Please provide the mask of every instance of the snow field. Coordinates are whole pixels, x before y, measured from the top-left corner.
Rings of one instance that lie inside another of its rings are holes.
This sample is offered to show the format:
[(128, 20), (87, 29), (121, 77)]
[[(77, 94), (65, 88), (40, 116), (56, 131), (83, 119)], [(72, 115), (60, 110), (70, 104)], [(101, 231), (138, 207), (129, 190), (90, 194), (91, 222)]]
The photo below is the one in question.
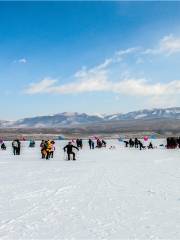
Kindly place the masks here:
[[(106, 149), (101, 149), (89, 150), (86, 142), (83, 150), (78, 153), (77, 161), (66, 161), (62, 149), (65, 144), (65, 141), (56, 141), (56, 148), (54, 160), (44, 160), (40, 158), (40, 153), (39, 142), (37, 142), (35, 148), (28, 148), (28, 142), (22, 142), (22, 152), (20, 156), (13, 156), (10, 142), (7, 143), (7, 151), (0, 151), (0, 239), (144, 239), (180, 239), (180, 150), (167, 150), (163, 148), (159, 148), (151, 150), (141, 150), (124, 148), (123, 144), (115, 140), (108, 141), (108, 146), (115, 145), (116, 149), (112, 150)], [(164, 143), (164, 140), (153, 140), (154, 144)]]

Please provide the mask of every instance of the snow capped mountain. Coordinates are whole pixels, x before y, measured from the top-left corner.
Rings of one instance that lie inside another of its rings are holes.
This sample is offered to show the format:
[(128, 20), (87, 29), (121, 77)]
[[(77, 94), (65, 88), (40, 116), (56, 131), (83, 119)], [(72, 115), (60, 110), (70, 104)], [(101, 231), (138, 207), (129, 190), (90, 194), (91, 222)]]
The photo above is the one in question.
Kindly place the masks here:
[(91, 114), (72, 112), (65, 112), (53, 115), (44, 116), (40, 116), (28, 118), (21, 119), (17, 121), (0, 121), (0, 127), (2, 128), (6, 127), (31, 128), (29, 127), (35, 128), (52, 127), (56, 127), (69, 126), (77, 124), (91, 124), (101, 122), (108, 122), (126, 120), (139, 120), (162, 119), (180, 119), (180, 107), (175, 107), (177, 108), (155, 109), (147, 110), (147, 109), (136, 111), (131, 112), (123, 114), (121, 113), (112, 114), (108, 115), (104, 114)]
[(106, 116), (104, 119), (108, 121), (109, 120), (129, 120), (144, 119), (142, 120), (148, 119), (146, 120), (151, 119), (165, 118), (174, 119), (180, 119), (180, 107), (178, 107), (176, 108), (159, 109), (155, 109), (147, 110), (147, 109), (136, 111), (131, 112), (123, 114), (114, 114)]
[(127, 120), (134, 119), (154, 119), (163, 118), (176, 119), (180, 119), (180, 108), (168, 108), (166, 109), (158, 109), (146, 110), (148, 109), (138, 111), (130, 112), (126, 114), (123, 115), (123, 119), (129, 119)]
[(0, 126), (1, 128), (6, 127), (11, 127), (16, 123), (14, 121), (10, 121), (0, 120)]
[(97, 122), (99, 121), (99, 117), (98, 116), (90, 115), (83, 113), (80, 114), (76, 112), (74, 113), (65, 112), (61, 113), (49, 116), (40, 116), (31, 118), (27, 118), (16, 121), (14, 125), (16, 127), (56, 127), (72, 125), (78, 124), (91, 123)]

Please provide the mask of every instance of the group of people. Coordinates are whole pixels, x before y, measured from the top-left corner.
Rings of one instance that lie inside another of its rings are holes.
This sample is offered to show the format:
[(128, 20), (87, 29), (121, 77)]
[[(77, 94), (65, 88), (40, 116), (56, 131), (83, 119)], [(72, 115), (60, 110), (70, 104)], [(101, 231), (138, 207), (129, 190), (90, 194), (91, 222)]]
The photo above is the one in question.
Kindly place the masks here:
[(41, 151), (42, 160), (43, 159), (49, 160), (49, 159), (54, 157), (55, 146), (55, 142), (52, 140), (46, 140), (48, 141), (42, 140), (40, 145)]
[(16, 155), (20, 155), (21, 145), (21, 143), (19, 139), (16, 139), (12, 141), (13, 154)]
[[(78, 150), (83, 148), (83, 140), (81, 139), (75, 139), (77, 140), (73, 140), (66, 145), (63, 149), (67, 154), (67, 160), (70, 160), (72, 155), (72, 160), (76, 160), (76, 155), (74, 151), (72, 150), (74, 149)], [(44, 141), (43, 139), (40, 145), (42, 158), (47, 160), (51, 158), (53, 158), (55, 149), (55, 142), (50, 140)], [(106, 143), (104, 140), (96, 139), (96, 144), (97, 142), (96, 148), (106, 147)], [(91, 139), (88, 140), (89, 147), (90, 149), (94, 149), (95, 148), (95, 144), (93, 140)], [(76, 146), (74, 145), (73, 144), (73, 143), (77, 145)]]
[[(106, 147), (106, 143), (103, 139), (101, 140), (98, 138), (96, 138), (96, 148), (99, 148)], [(88, 140), (89, 147), (90, 149), (94, 149), (95, 147), (95, 142), (91, 139)]]
[[(40, 145), (41, 151), (41, 155), (43, 159), (49, 160), (49, 159), (54, 157), (55, 146), (55, 142), (52, 140), (42, 140)], [(70, 160), (72, 155), (72, 160), (76, 160), (76, 156), (74, 151), (72, 150), (74, 149), (78, 150), (83, 148), (83, 140), (81, 139), (75, 139), (77, 140), (73, 140), (66, 145), (63, 149), (67, 154), (67, 160)], [(151, 149), (155, 148), (151, 142), (146, 146), (144, 146), (143, 142), (138, 139), (139, 138), (133, 138), (135, 139), (130, 138), (129, 140), (125, 140), (119, 139), (119, 141), (121, 141), (125, 143), (125, 147), (136, 148), (141, 150), (144, 149)], [(92, 149), (106, 147), (107, 144), (105, 140), (97, 138), (89, 138), (88, 141), (89, 149)], [(180, 148), (180, 137), (169, 137), (166, 139), (167, 143), (168, 144), (164, 145), (161, 146), (165, 146), (167, 149), (171, 149)], [(21, 143), (19, 139), (16, 139), (12, 141), (12, 147), (14, 156), (15, 155), (20, 155), (21, 151)], [(1, 150), (6, 150), (6, 146), (3, 140), (0, 140)], [(35, 147), (35, 142), (34, 140), (30, 140), (29, 145), (29, 147)], [(108, 149), (116, 149), (114, 148), (116, 147), (112, 146)]]
[[(41, 151), (41, 153), (42, 159), (50, 160), (49, 159), (54, 157), (55, 146), (55, 142), (52, 140), (46, 140), (48, 141), (42, 140), (40, 145)], [(70, 142), (63, 148), (64, 152), (67, 152), (67, 155), (68, 159), (66, 160), (70, 160), (71, 159), (71, 155), (73, 156), (73, 160), (76, 160), (75, 154), (73, 150), (74, 149), (80, 150), (79, 149), (79, 148), (73, 145), (72, 142)], [(81, 147), (82, 147), (81, 143), (80, 146)]]
[[(40, 145), (41, 151), (42, 160), (43, 159), (49, 160), (49, 159), (54, 157), (55, 146), (55, 142), (52, 140), (46, 140), (48, 141), (42, 140)], [(75, 151), (74, 153), (73, 149), (77, 149), (79, 152), (79, 148), (73, 145), (72, 142), (70, 142), (62, 149), (67, 153), (67, 157), (68, 159), (66, 160), (70, 160), (71, 158), (71, 154), (73, 158), (72, 160), (76, 160)], [(76, 142), (81, 149), (82, 147), (82, 142)]]
[(176, 138), (178, 137), (170, 137), (166, 139), (167, 143), (167, 146), (166, 144), (167, 149), (171, 149), (180, 148), (180, 137)]
[[(74, 153), (73, 149), (77, 149), (78, 151), (83, 148), (83, 143), (82, 139), (77, 139), (76, 142), (76, 146), (75, 146), (71, 143), (75, 141), (73, 139), (73, 141), (68, 143), (63, 149), (64, 149), (64, 152), (67, 152), (68, 161), (69, 160), (71, 159), (71, 155), (73, 156), (73, 160), (76, 160), (75, 151)], [(96, 140), (97, 146), (96, 144), (96, 148), (106, 147), (106, 142), (102, 139), (101, 141), (98, 137)], [(88, 143), (90, 149), (94, 149), (95, 148), (95, 144), (93, 140), (89, 138)]]
[[(129, 140), (130, 141), (124, 141), (125, 145), (125, 147), (127, 147), (134, 148), (132, 147), (139, 148), (141, 150), (146, 148), (146, 146), (143, 145), (142, 141), (141, 141), (137, 138), (134, 139), (134, 141), (131, 137)], [(147, 147), (148, 149), (153, 149), (154, 148), (152, 143), (151, 141)]]
[[(55, 142), (52, 140), (42, 140), (40, 144), (41, 154), (42, 159), (44, 159), (49, 160), (49, 159), (54, 157), (55, 146)], [(74, 149), (78, 150), (83, 148), (83, 140), (81, 139), (75, 139), (77, 140), (73, 140), (66, 145), (63, 149), (67, 154), (67, 160), (70, 160), (72, 154), (72, 160), (76, 160), (76, 155), (74, 151), (72, 150)], [(94, 142), (91, 138), (90, 140), (89, 138), (88, 143), (90, 149), (106, 147), (106, 142), (102, 139), (101, 141), (98, 137)], [(21, 151), (21, 143), (19, 139), (16, 139), (12, 141), (12, 147), (14, 156), (15, 155), (20, 155)], [(32, 138), (29, 142), (29, 147), (35, 147), (35, 142)], [(1, 148), (2, 150), (6, 150), (6, 147), (4, 142), (2, 140), (1, 144)], [(96, 145), (95, 147), (95, 142), (96, 140)]]
[(97, 143), (96, 147), (99, 148), (106, 147), (106, 144), (105, 140), (101, 139), (103, 140), (97, 139)]

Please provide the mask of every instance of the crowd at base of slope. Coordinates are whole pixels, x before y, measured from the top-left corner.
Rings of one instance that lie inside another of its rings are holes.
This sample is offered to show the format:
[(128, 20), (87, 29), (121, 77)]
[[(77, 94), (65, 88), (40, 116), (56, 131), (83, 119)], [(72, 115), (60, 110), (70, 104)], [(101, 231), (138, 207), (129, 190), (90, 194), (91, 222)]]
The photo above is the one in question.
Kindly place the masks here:
[[(44, 159), (48, 160), (54, 157), (55, 145), (55, 141), (53, 140), (42, 140), (40, 144), (40, 150), (42, 159)], [(73, 158), (72, 160), (76, 160), (76, 155), (73, 149), (79, 150), (83, 148), (83, 141), (82, 139), (78, 139), (74, 140), (74, 139), (68, 142), (68, 143), (63, 149), (67, 154), (67, 160), (71, 160), (71, 155)], [(106, 147), (106, 141), (102, 139), (96, 138), (94, 140), (90, 138), (88, 141), (89, 148), (93, 150), (93, 149), (98, 148)], [(13, 155), (20, 155), (21, 151), (21, 141), (18, 139), (16, 139), (12, 141), (12, 149)], [(7, 147), (6, 146), (4, 141), (2, 140), (0, 140), (1, 148), (1, 150), (6, 150)], [(29, 146), (30, 148), (35, 147), (36, 142), (34, 141), (36, 140), (30, 140), (29, 142)]]
[[(84, 143), (82, 139), (74, 139), (70, 141), (69, 141), (67, 145), (62, 149), (67, 155), (67, 160), (71, 160), (72, 156), (72, 160), (76, 160), (76, 155), (74, 151), (75, 149), (78, 151), (82, 149), (83, 149)], [(153, 145), (152, 141), (149, 141), (147, 146), (146, 144), (146, 147), (142, 140), (140, 140), (137, 138), (132, 139), (132, 138), (124, 140), (120, 138), (119, 137), (119, 142), (123, 142), (126, 149), (127, 148), (133, 148), (141, 150), (148, 149), (154, 149), (158, 147)], [(55, 145), (55, 141), (53, 140), (42, 140), (40, 144), (40, 146), (41, 158), (44, 159), (48, 160), (54, 157), (54, 151), (56, 150)], [(97, 137), (93, 138), (89, 138), (88, 143), (89, 149), (94, 150), (92, 149), (99, 148), (97, 149), (104, 148), (114, 149), (118, 146), (111, 145), (109, 144), (107, 145), (106, 141)], [(171, 149), (180, 148), (180, 137), (168, 137), (166, 140), (166, 144), (159, 144), (159, 147), (163, 147), (169, 149)], [(14, 155), (20, 155), (21, 151), (21, 141), (18, 139), (16, 139), (12, 141), (12, 151)], [(6, 150), (7, 148), (5, 142), (2, 140), (0, 140), (1, 150)], [(30, 140), (29, 143), (29, 147), (31, 148), (35, 147), (36, 143), (35, 140)], [(144, 137), (144, 141), (150, 140), (146, 137)]]

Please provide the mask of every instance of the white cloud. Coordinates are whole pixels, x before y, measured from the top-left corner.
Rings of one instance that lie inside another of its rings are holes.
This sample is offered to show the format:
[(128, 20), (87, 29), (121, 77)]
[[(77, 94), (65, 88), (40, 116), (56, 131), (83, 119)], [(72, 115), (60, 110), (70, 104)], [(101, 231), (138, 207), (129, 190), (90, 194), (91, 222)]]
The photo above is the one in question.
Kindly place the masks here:
[[(89, 72), (94, 72), (100, 70), (105, 70), (113, 64), (123, 60), (124, 57), (130, 54), (137, 52), (140, 49), (136, 47), (133, 48), (129, 48), (122, 50), (118, 51), (110, 58), (105, 59), (102, 63), (98, 65), (93, 68), (89, 69), (88, 73)], [(86, 70), (85, 66), (83, 69), (84, 70)], [(76, 72), (79, 73), (79, 72), (80, 71)]]
[(171, 34), (172, 35), (165, 36), (160, 42), (160, 47), (161, 51), (166, 52), (169, 54), (171, 54), (175, 53), (180, 52), (180, 38), (176, 38)]
[(166, 83), (149, 83), (144, 79), (129, 79), (121, 81), (118, 83), (113, 84), (113, 91), (121, 93), (128, 95), (145, 96), (157, 96), (168, 95), (179, 94), (180, 92), (180, 81), (173, 81)]
[(28, 94), (47, 93), (66, 94), (74, 94), (86, 92), (101, 91), (103, 91), (108, 90), (109, 86), (108, 87), (109, 84), (107, 80), (106, 72), (101, 70), (95, 71), (82, 69), (82, 70), (76, 73), (75, 75), (75, 79), (73, 82), (65, 84), (59, 85), (55, 85), (57, 82), (57, 80), (48, 78), (49, 79), (44, 79), (41, 81), (37, 83), (30, 84), (28, 88), (24, 92)]
[(116, 58), (115, 56), (115, 62), (117, 62), (122, 61), (124, 57), (128, 55), (139, 51), (141, 49), (138, 47), (134, 47), (132, 48), (128, 48), (124, 50), (117, 51), (115, 54)]
[(111, 65), (113, 63), (114, 59), (113, 58), (109, 58), (107, 59), (101, 64), (94, 68), (97, 70), (100, 70), (105, 69)]
[(17, 61), (20, 63), (25, 63), (23, 64), (27, 63), (27, 59), (23, 58), (22, 58)]
[(142, 96), (146, 97), (153, 96), (163, 96), (176, 94), (180, 94), (180, 81), (173, 81), (166, 83), (150, 83), (143, 79), (127, 79), (121, 80), (117, 82), (113, 82), (108, 79), (106, 72), (102, 71), (94, 73), (89, 73), (85, 70), (82, 70), (81, 74), (79, 78), (73, 82), (61, 85), (55, 83), (58, 83), (56, 79), (44, 79), (40, 82), (31, 84), (25, 91), (25, 93), (30, 94), (46, 93), (67, 94), (74, 94), (88, 92), (112, 92), (126, 95), (135, 96)]
[(139, 48), (138, 47), (134, 47), (132, 48), (128, 48), (124, 50), (121, 50), (116, 52), (116, 55), (120, 56), (124, 56), (135, 52), (139, 50)]
[(173, 35), (168, 35), (161, 39), (159, 43), (157, 48), (151, 49), (142, 50), (142, 48), (130, 48), (123, 50), (117, 52), (110, 58), (105, 59), (102, 63), (94, 67), (89, 69), (84, 67), (78, 71), (72, 76), (72, 80), (70, 83), (62, 84), (56, 79), (46, 78), (39, 82), (30, 84), (24, 91), (27, 94), (38, 94), (42, 93), (61, 94), (77, 94), (89, 92), (111, 92), (120, 95), (122, 94), (128, 96), (138, 96), (143, 97), (148, 100), (151, 105), (164, 105), (168, 103), (173, 102), (172, 99), (176, 99), (176, 103), (180, 92), (180, 80), (165, 82), (167, 83), (157, 82), (155, 83), (147, 81), (145, 78), (132, 77), (127, 70), (124, 71), (119, 74), (118, 81), (112, 81), (109, 75), (109, 70), (112, 65), (122, 61), (124, 57), (130, 54), (135, 54), (136, 58), (135, 63), (139, 64), (143, 63), (144, 59), (142, 58), (142, 54), (159, 54), (161, 53), (169, 55), (175, 53), (180, 52), (180, 39), (173, 37)]
[(14, 61), (14, 63), (25, 64), (27, 63), (27, 59), (25, 58), (21, 58), (19, 59)]
[(165, 53), (163, 54), (171, 55), (175, 53), (179, 53), (180, 51), (180, 38), (178, 38), (174, 37), (171, 33), (170, 35), (164, 36), (160, 41), (158, 45), (158, 47), (154, 48), (150, 48), (143, 51), (142, 53), (145, 54), (150, 54), (155, 55)]
[(51, 89), (57, 81), (56, 79), (46, 78), (41, 81), (37, 83), (32, 83), (27, 87), (29, 88), (25, 89), (24, 93), (29, 94), (47, 93), (49, 92), (49, 89)]

